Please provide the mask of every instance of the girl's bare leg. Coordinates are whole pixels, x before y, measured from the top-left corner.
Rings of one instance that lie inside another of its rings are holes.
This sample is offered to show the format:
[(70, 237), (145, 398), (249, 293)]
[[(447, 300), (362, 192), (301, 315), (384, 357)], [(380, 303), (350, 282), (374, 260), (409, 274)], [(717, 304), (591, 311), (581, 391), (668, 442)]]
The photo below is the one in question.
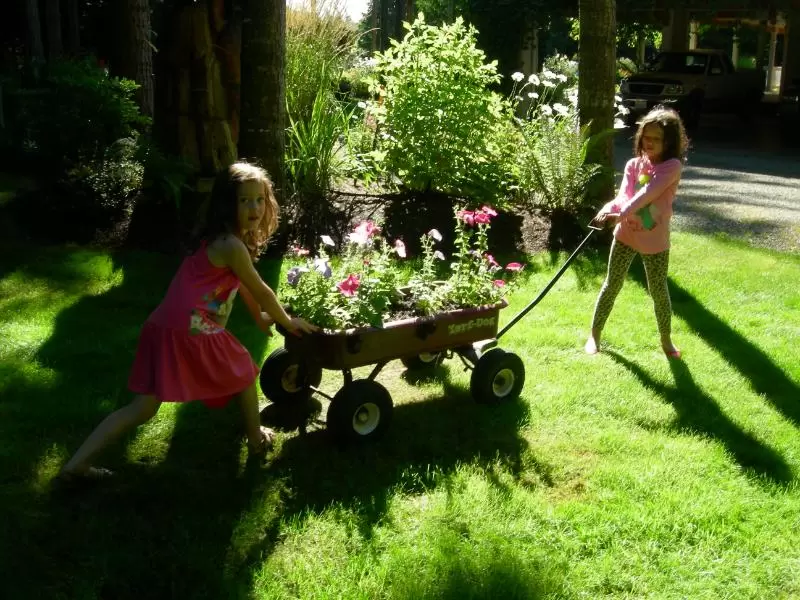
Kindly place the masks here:
[(62, 473), (71, 474), (86, 474), (91, 468), (91, 460), (103, 449), (123, 434), (148, 421), (156, 414), (160, 406), (161, 402), (151, 395), (137, 395), (129, 405), (119, 409), (105, 418), (89, 436), (74, 455), (62, 468)]
[(262, 445), (271, 446), (274, 435), (274, 432), (270, 429), (261, 426), (259, 411), (258, 398), (256, 382), (255, 382), (240, 394), (238, 398), (243, 415), (245, 432), (248, 441), (248, 445), (251, 449), (260, 450)]

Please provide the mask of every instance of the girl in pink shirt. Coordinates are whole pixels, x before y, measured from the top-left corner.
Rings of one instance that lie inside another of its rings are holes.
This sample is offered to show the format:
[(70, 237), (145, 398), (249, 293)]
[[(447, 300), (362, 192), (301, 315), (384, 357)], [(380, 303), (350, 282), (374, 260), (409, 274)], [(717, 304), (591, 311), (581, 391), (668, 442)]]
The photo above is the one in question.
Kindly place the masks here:
[(626, 164), (623, 181), (616, 198), (601, 208), (593, 221), (603, 222), (610, 218), (617, 218), (609, 259), (607, 275), (597, 300), (590, 335), (585, 345), (586, 353), (597, 354), (601, 333), (634, 258), (638, 254), (643, 260), (650, 294), (653, 300), (662, 347), (668, 357), (680, 358), (680, 353), (671, 340), (671, 305), (667, 283), (670, 240), (670, 223), (673, 212), (672, 205), (680, 179), (688, 141), (680, 116), (674, 110), (659, 106), (650, 111), (640, 122), (634, 141), (634, 157)]
[(237, 163), (220, 173), (214, 184), (204, 226), (200, 229), (198, 249), (184, 260), (161, 303), (151, 314), (142, 328), (127, 387), (136, 395), (131, 404), (111, 414), (96, 428), (61, 471), (59, 480), (70, 482), (104, 478), (112, 474), (109, 470), (91, 466), (91, 459), (118, 436), (153, 418), (162, 402), (184, 402), (199, 399), (212, 408), (223, 406), (237, 395), (244, 418), (245, 432), (251, 453), (263, 454), (272, 443), (273, 431), (260, 426), (256, 385), (258, 369), (248, 352), (225, 328), (237, 290), (260, 329), (269, 334), (269, 325), (275, 321), (296, 335), (317, 330), (302, 319), (290, 317), (255, 269), (253, 263), (277, 227), (278, 207), (269, 177), (263, 169), (246, 163)]

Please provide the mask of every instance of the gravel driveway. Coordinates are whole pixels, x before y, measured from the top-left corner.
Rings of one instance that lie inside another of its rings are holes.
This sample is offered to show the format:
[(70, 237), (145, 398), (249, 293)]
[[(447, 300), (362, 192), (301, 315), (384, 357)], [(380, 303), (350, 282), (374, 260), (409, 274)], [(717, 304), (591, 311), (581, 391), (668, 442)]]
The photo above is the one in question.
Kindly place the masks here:
[[(722, 232), (757, 246), (792, 252), (800, 252), (800, 140), (792, 141), (790, 136), (782, 136), (779, 121), (761, 116), (746, 129), (734, 117), (710, 116), (704, 119), (693, 137), (691, 149), (675, 203), (674, 230), (709, 233)], [(625, 161), (631, 154), (631, 130), (616, 138), (615, 161), (619, 170), (623, 170)]]

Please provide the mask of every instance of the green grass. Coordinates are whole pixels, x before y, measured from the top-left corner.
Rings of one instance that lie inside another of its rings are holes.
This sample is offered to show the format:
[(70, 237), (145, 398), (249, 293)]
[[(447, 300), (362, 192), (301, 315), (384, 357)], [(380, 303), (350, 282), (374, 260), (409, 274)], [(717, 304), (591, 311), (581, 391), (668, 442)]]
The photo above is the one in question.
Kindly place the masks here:
[[(392, 362), (379, 377), (396, 401), (393, 427), (379, 444), (346, 450), (331, 443), (323, 428), (283, 432), (266, 468), (247, 466), (236, 407), (211, 412), (200, 405), (165, 405), (156, 419), (110, 450), (102, 463), (118, 470), (118, 480), (99, 490), (71, 495), (51, 493), (48, 482), (102, 416), (128, 401), (125, 383), (140, 324), (162, 296), (178, 261), (155, 255), (70, 249), (3, 248), (0, 254), (0, 514), (0, 550), (5, 598), (442, 598), (791, 598), (800, 597), (800, 432), (800, 257), (757, 250), (725, 240), (675, 234), (671, 270), (675, 339), (685, 353), (683, 362), (668, 362), (660, 352), (654, 318), (638, 266), (623, 291), (606, 329), (607, 352), (593, 358), (583, 354), (582, 345), (605, 265), (603, 254), (581, 257), (541, 304), (503, 338), (500, 346), (523, 356), (528, 378), (520, 400), (497, 406), (479, 406), (469, 399), (469, 381), (458, 361), (448, 361), (433, 380), (418, 381)], [(503, 317), (507, 320), (547, 283), (565, 257), (534, 256), (527, 279)], [(270, 349), (239, 305), (230, 326), (260, 361)], [(264, 263), (263, 274), (274, 282), (279, 264)], [(326, 373), (324, 388), (336, 391), (340, 378)]]

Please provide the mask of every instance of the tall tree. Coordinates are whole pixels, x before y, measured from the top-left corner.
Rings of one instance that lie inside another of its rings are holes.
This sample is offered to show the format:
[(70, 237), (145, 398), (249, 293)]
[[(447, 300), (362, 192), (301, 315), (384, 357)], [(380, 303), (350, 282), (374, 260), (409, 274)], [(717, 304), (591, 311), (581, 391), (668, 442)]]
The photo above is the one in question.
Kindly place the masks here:
[(26, 0), (25, 4), (28, 30), (29, 46), (30, 57), (34, 63), (40, 63), (44, 61), (44, 51), (42, 37), (41, 22), (39, 12), (38, 0)]
[[(589, 124), (592, 135), (613, 129), (614, 121), (615, 74), (616, 56), (616, 27), (615, 0), (579, 0), (580, 37), (579, 42), (579, 113), (581, 125)], [(609, 173), (613, 173), (613, 138), (606, 134), (594, 147), (588, 160), (603, 165)], [(604, 196), (611, 192), (614, 177), (607, 177), (604, 181), (603, 189), (597, 192)]]
[(152, 117), (154, 112), (154, 93), (152, 47), (150, 38), (151, 28), (151, 16), (149, 0), (127, 0), (127, 6), (126, 25), (128, 29), (129, 48), (128, 75), (140, 85), (137, 95), (142, 114)]
[(284, 158), (286, 119), (285, 80), (286, 16), (286, 0), (242, 0), (241, 85), (241, 125), (238, 149), (240, 157), (258, 160), (268, 171), (273, 180), (279, 202), (283, 202), (285, 186)]
[(45, 13), (47, 32), (47, 37), (48, 57), (51, 59), (59, 58), (63, 53), (62, 32), (62, 27), (60, 7), (60, 0), (46, 0), (45, 7)]
[(66, 47), (69, 54), (74, 56), (79, 53), (80, 45), (80, 31), (79, 8), (79, 0), (67, 0), (67, 25), (66, 34), (67, 42)]

